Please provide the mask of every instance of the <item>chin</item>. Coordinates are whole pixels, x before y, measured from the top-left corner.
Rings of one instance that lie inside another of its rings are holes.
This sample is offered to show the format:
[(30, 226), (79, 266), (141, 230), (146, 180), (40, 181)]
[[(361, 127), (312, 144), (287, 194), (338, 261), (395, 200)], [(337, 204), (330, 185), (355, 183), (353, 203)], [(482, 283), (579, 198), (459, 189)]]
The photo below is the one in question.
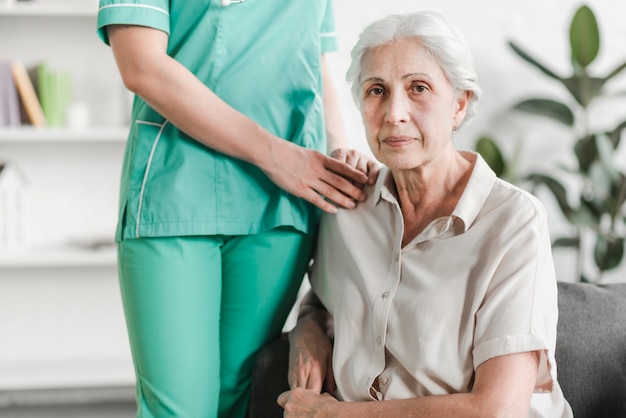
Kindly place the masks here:
[(414, 169), (419, 166), (419, 161), (413, 158), (404, 157), (406, 158), (400, 158), (396, 156), (391, 158), (386, 158), (381, 162), (391, 170), (410, 170)]

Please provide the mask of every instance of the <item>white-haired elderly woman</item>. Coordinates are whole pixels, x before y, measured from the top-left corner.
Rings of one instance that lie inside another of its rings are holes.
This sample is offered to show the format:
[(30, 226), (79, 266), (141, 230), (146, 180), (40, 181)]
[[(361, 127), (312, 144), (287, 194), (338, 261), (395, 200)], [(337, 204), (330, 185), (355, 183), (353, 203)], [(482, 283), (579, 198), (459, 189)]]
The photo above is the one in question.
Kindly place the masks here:
[[(313, 292), (303, 302), (297, 325), (290, 334), (290, 389), (278, 398), (286, 417), (572, 417), (572, 412), (557, 382), (554, 356), (557, 318), (557, 288), (544, 207), (530, 194), (499, 179), (477, 153), (456, 150), (452, 138), (459, 127), (473, 116), (480, 92), (471, 54), (459, 33), (437, 12), (421, 12), (390, 16), (367, 26), (353, 50), (348, 78), (361, 113), (370, 149), (384, 166), (375, 185), (366, 187), (368, 199), (355, 210), (324, 216), (311, 278)], [(332, 318), (334, 345), (326, 335)]]

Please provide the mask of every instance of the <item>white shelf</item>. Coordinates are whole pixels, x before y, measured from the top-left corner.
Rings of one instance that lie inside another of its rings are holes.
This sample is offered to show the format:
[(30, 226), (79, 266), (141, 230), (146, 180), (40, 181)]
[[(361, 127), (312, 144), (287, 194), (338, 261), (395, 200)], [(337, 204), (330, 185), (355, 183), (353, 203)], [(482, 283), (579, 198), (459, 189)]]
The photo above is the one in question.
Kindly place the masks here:
[(98, 3), (94, 1), (64, 0), (47, 1), (45, 2), (34, 0), (21, 2), (9, 1), (5, 0), (0, 2), (0, 16), (21, 16), (44, 17), (89, 17), (96, 18), (98, 7)]
[(76, 143), (87, 142), (85, 143), (119, 142), (121, 143), (126, 141), (129, 129), (128, 127), (110, 128), (68, 129), (70, 128), (55, 128), (17, 127), (15, 128), (0, 128), (0, 143), (61, 143), (65, 142)]
[(9, 254), (0, 254), (0, 269), (5, 268), (40, 268), (63, 267), (84, 267), (115, 266), (117, 261), (116, 247), (112, 245), (95, 249), (91, 249), (84, 247), (65, 245), (63, 246), (44, 248), (35, 248)]
[(46, 361), (16, 361), (10, 362), (0, 361), (0, 369), (4, 372), (0, 376), (0, 391), (21, 390), (49, 388), (61, 389), (66, 388), (76, 388), (133, 387), (135, 383), (134, 369), (129, 352), (127, 355), (109, 358), (86, 359), (50, 359)]

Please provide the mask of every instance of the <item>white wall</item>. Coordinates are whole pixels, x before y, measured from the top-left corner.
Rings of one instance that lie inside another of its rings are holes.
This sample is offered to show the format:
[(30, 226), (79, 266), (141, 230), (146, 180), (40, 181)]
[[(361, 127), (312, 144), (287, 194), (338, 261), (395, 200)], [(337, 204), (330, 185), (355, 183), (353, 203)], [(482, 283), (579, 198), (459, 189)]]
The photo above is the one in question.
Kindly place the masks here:
[[(487, 134), (496, 138), (508, 156), (512, 156), (518, 142), (522, 143), (519, 170), (524, 173), (549, 169), (557, 163), (573, 163), (571, 149), (573, 138), (569, 131), (543, 119), (509, 112), (509, 108), (521, 99), (529, 97), (551, 97), (566, 101), (570, 98), (563, 88), (518, 57), (506, 44), (511, 39), (556, 72), (566, 76), (570, 73), (569, 42), (569, 25), (575, 12), (583, 3), (575, 0), (529, 0), (523, 1), (499, 0), (449, 1), (435, 0), (334, 0), (340, 49), (332, 60), (341, 90), (341, 98), (351, 137), (356, 147), (368, 152), (362, 133), (362, 125), (343, 78), (350, 61), (349, 53), (361, 30), (372, 21), (389, 14), (428, 9), (440, 11), (461, 30), (473, 52), (483, 94), (475, 119), (461, 129), (455, 137), (458, 148), (471, 149), (479, 136)], [(589, 70), (594, 74), (604, 76), (626, 60), (626, 26), (623, 22), (626, 11), (626, 2), (599, 0), (590, 0), (585, 3), (593, 10), (598, 21), (601, 39), (600, 54)], [(593, 126), (611, 128), (626, 119), (626, 97), (617, 101), (594, 105), (592, 120)], [(570, 253), (559, 249), (554, 252), (560, 279), (569, 280), (575, 273), (575, 261)], [(549, 209), (552, 235), (566, 234), (568, 230), (550, 196), (539, 196)], [(607, 86), (626, 90), (626, 70), (623, 74)], [(606, 281), (626, 280), (624, 270), (607, 275)], [(621, 166), (626, 172), (626, 146), (621, 146)]]

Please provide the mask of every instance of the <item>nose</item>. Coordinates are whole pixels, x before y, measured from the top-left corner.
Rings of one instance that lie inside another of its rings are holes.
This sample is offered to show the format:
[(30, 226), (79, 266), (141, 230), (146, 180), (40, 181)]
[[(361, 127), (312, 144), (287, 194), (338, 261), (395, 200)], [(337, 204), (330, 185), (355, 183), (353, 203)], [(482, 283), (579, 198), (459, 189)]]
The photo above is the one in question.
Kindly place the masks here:
[(385, 122), (392, 125), (396, 125), (407, 122), (409, 119), (409, 100), (405, 95), (401, 94), (391, 94), (388, 99), (386, 108), (385, 117)]

